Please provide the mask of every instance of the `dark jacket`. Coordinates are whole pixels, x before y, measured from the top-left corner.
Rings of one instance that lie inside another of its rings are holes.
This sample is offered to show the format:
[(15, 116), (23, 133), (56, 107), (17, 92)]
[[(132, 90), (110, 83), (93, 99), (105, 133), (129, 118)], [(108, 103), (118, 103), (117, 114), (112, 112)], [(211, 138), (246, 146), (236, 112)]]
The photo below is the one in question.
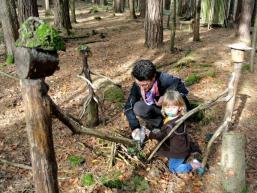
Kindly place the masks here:
[[(172, 133), (170, 137), (165, 141), (157, 152), (156, 154), (160, 156), (163, 156), (169, 158), (174, 158), (178, 159), (185, 158), (190, 155), (190, 141), (186, 131), (186, 125), (183, 123), (176, 131)], [(154, 132), (150, 132), (149, 139), (156, 139), (160, 142), (164, 137), (168, 135), (168, 134), (172, 129), (175, 126), (175, 122), (177, 119), (170, 121), (162, 127), (160, 131)]]
[[(181, 79), (162, 72), (157, 72), (156, 75), (156, 79), (158, 84), (158, 88), (160, 96), (156, 97), (156, 101), (158, 101), (159, 97), (164, 95), (166, 90), (170, 88), (171, 89), (175, 90), (181, 93), (184, 99), (187, 106), (188, 107), (189, 107), (189, 103), (186, 97), (188, 93), (188, 91), (185, 86)], [(124, 108), (124, 111), (127, 118), (130, 126), (132, 130), (136, 128), (140, 128), (140, 125), (138, 119), (137, 119), (135, 114), (133, 111), (134, 104), (142, 99), (141, 92), (140, 93), (140, 88), (134, 81), (132, 88), (131, 88), (129, 96)]]

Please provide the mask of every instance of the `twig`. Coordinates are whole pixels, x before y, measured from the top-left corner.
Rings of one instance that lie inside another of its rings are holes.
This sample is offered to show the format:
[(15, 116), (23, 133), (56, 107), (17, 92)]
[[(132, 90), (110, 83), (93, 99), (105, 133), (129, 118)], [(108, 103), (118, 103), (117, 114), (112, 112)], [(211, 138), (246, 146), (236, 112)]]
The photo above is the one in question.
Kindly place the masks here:
[(126, 164), (130, 166), (129, 162), (120, 154), (122, 153), (118, 153), (118, 155)]
[(116, 151), (116, 143), (114, 142), (112, 142), (111, 147), (110, 161), (109, 164), (110, 162), (109, 167), (110, 169), (113, 165), (114, 159), (115, 159)]
[(169, 132), (167, 136), (165, 136), (162, 140), (156, 147), (150, 155), (147, 160), (148, 161), (150, 161), (156, 152), (161, 146), (171, 135), (185, 120), (197, 112), (201, 110), (203, 110), (212, 106), (219, 102), (224, 101), (224, 95), (227, 94), (228, 91), (226, 89), (224, 92), (214, 99), (205, 103), (204, 103), (193, 109), (187, 113), (179, 119), (176, 122), (176, 124), (174, 128)]
[(7, 77), (15, 80), (19, 80), (20, 79), (16, 77), (2, 71), (0, 71), (0, 74)]
[(79, 75), (76, 76), (84, 80), (95, 90), (96, 90), (90, 80), (89, 81), (86, 77)]
[(24, 164), (16, 163), (8, 161), (4, 159), (0, 158), (0, 162), (3, 163), (16, 167), (18, 167), (23, 169), (32, 170), (32, 167), (28, 165)]

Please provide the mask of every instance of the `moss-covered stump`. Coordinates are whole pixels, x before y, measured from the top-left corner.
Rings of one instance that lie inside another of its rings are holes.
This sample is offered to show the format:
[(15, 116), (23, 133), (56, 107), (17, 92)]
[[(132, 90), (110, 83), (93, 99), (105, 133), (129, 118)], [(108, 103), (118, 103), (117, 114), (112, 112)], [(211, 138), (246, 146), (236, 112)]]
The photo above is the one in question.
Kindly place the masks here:
[(124, 99), (124, 94), (121, 88), (118, 86), (109, 81), (104, 82), (101, 86), (101, 92), (104, 99), (105, 100), (109, 101), (110, 102), (122, 102)]

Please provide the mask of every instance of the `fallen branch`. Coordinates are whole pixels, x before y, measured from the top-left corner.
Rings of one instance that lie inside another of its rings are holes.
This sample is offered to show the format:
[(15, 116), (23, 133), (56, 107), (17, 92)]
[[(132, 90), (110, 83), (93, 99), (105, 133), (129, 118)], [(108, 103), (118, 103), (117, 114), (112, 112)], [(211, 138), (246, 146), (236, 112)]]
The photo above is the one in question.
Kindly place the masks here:
[(111, 79), (108, 77), (101, 74), (99, 74), (91, 71), (89, 72), (93, 75), (99, 76), (108, 80), (114, 84), (115, 85), (119, 87), (120, 87), (122, 86), (116, 83)]
[(6, 164), (16, 167), (18, 167), (24, 169), (32, 170), (32, 167), (28, 165), (24, 164), (16, 163), (8, 161), (4, 159), (1, 159), (0, 157), (0, 162)]
[(19, 80), (20, 79), (16, 77), (2, 71), (0, 71), (0, 74), (7, 77), (15, 80)]
[(218, 103), (218, 102), (222, 102), (226, 100), (224, 97), (228, 92), (228, 90), (225, 90), (224, 92), (214, 99), (205, 103), (202, 104), (186, 113), (186, 114), (176, 121), (176, 124), (174, 128), (169, 132), (167, 136), (165, 136), (162, 140), (156, 147), (150, 155), (147, 160), (148, 161), (150, 161), (154, 155), (158, 150), (161, 146), (171, 135), (184, 121), (197, 112), (208, 108)]
[(124, 137), (119, 136), (115, 136), (115, 134), (114, 133), (104, 132), (98, 131), (94, 129), (94, 130), (83, 126), (72, 118), (67, 114), (61, 111), (59, 107), (55, 104), (49, 96), (47, 96), (51, 106), (52, 113), (64, 124), (71, 130), (73, 134), (84, 134), (97, 137), (102, 139), (118, 143), (127, 144), (125, 145), (134, 146), (135, 144), (136, 143), (132, 140)]

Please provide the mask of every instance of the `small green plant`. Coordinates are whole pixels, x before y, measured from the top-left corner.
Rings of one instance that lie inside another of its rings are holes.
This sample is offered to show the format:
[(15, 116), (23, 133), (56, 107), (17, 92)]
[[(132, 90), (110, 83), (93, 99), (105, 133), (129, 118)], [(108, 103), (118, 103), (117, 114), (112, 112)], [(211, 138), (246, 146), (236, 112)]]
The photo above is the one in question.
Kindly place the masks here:
[(212, 77), (212, 78), (216, 77), (216, 72), (212, 71), (208, 71), (207, 74), (208, 77)]
[(212, 64), (199, 64), (200, 67), (206, 67), (204, 68), (211, 67), (212, 67)]
[(248, 193), (248, 187), (246, 186), (242, 189), (241, 193)]
[(124, 190), (140, 192), (147, 191), (145, 190), (149, 189), (149, 185), (147, 181), (144, 178), (144, 177), (136, 175), (137, 176), (134, 176), (124, 182), (124, 186), (123, 188)]
[(79, 156), (72, 155), (68, 157), (68, 159), (71, 165), (73, 166), (77, 166), (82, 165), (85, 161), (85, 159), (84, 158)]
[(94, 184), (95, 182), (93, 175), (94, 174), (88, 173), (86, 174), (84, 174), (81, 179), (81, 182), (83, 186), (90, 186)]
[(199, 83), (199, 82), (201, 78), (198, 74), (193, 73), (193, 74), (190, 75), (185, 78), (185, 84), (186, 86), (190, 86), (194, 84)]
[(111, 84), (107, 86), (104, 90), (104, 97), (107, 101), (114, 102), (122, 102), (124, 99), (124, 94), (122, 90), (122, 89), (115, 85)]
[(245, 73), (247, 71), (250, 72), (250, 64), (243, 64), (242, 69)]
[(103, 183), (103, 185), (110, 188), (114, 188), (121, 189), (123, 186), (123, 182), (119, 179), (115, 179), (113, 180), (109, 180)]
[(12, 54), (8, 54), (6, 60), (6, 64), (9, 64), (7, 65), (12, 64), (14, 63), (14, 56)]
[(196, 62), (195, 61), (193, 57), (189, 55), (185, 57), (184, 57), (181, 59), (177, 61), (176, 66), (180, 68), (187, 67), (191, 66), (189, 65)]

